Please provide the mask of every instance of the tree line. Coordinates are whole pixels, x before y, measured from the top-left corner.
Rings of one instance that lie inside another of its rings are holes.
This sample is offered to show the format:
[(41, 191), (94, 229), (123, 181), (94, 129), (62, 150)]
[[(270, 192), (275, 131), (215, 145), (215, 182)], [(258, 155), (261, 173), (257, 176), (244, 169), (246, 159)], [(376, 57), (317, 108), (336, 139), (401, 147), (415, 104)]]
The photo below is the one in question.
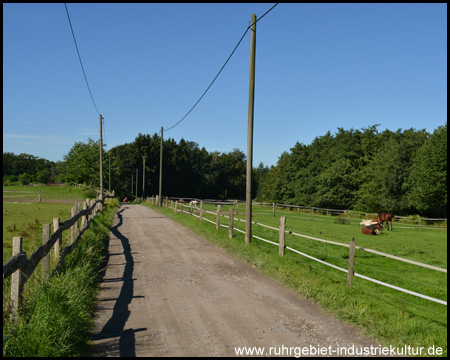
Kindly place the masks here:
[[(368, 212), (390, 211), (398, 215), (417, 214), (430, 217), (447, 217), (447, 124), (430, 134), (423, 130), (414, 129), (378, 132), (377, 124), (361, 130), (339, 128), (334, 135), (329, 132), (322, 136), (317, 136), (309, 146), (299, 143), (279, 157), (277, 164), (269, 168), (261, 164), (253, 169), (252, 184), (252, 197), (262, 201), (337, 209), (347, 209)], [(194, 142), (182, 139), (178, 142), (170, 138), (163, 141), (163, 196), (227, 199), (244, 199), (246, 183), (246, 155), (236, 148), (229, 153), (209, 152)], [(103, 155), (103, 189), (112, 188), (118, 196), (132, 198), (159, 194), (160, 136), (139, 133), (134, 142), (116, 146)], [(35, 174), (45, 168), (60, 180), (70, 183), (81, 183), (99, 188), (99, 142), (89, 139), (87, 143), (77, 142), (64, 157), (64, 161), (57, 164), (28, 156), (29, 164), (23, 166), (26, 156), (4, 153), (4, 177), (24, 171)], [(145, 156), (145, 187), (143, 173), (144, 165)], [(109, 167), (111, 175), (111, 185), (109, 185)]]
[[(246, 173), (246, 156), (242, 151), (235, 149), (229, 153), (209, 152), (194, 142), (181, 139), (179, 143), (170, 138), (163, 141), (163, 194), (176, 197), (189, 197), (222, 199), (229, 198), (245, 199)], [(161, 139), (156, 132), (153, 136), (140, 134), (135, 138), (134, 142), (116, 146), (103, 155), (103, 181), (105, 190), (109, 188), (109, 162), (111, 175), (111, 188), (121, 197), (135, 198), (159, 194), (160, 145)], [(64, 159), (64, 178), (66, 182), (76, 182), (98, 187), (99, 181), (99, 143), (89, 139), (87, 143), (76, 143)], [(256, 197), (257, 176), (253, 181), (255, 189), (254, 193)], [(144, 165), (145, 156), (145, 186), (143, 186), (144, 177), (143, 173)]]
[(58, 182), (61, 168), (61, 162), (57, 162), (57, 163), (44, 159), (28, 154), (23, 153), (16, 155), (10, 152), (3, 152), (3, 184), (6, 185), (12, 184), (18, 182), (23, 185), (27, 185), (36, 182), (45, 184), (49, 182)]
[(337, 209), (346, 209), (371, 212), (389, 211), (396, 215), (418, 214), (430, 217), (447, 217), (447, 124), (437, 128), (431, 136), (424, 130), (403, 130), (378, 132), (376, 125), (360, 130), (345, 130), (340, 127), (334, 136), (329, 131), (323, 136), (316, 137), (310, 145), (298, 143), (289, 151), (281, 155), (276, 166), (272, 167), (259, 183), (258, 196), (262, 201), (273, 201), (283, 203)]

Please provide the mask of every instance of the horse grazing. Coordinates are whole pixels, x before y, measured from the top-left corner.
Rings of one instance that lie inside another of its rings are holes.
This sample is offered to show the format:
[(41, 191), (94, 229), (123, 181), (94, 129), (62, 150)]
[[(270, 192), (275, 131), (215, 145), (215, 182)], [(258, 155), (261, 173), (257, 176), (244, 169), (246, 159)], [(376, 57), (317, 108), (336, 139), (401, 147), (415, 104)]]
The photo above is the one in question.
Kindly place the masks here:
[(198, 201), (194, 200), (193, 200), (189, 203), (189, 207), (191, 207), (198, 204)]
[(377, 219), (380, 224), (383, 225), (383, 223), (385, 223), (388, 230), (389, 230), (389, 222), (390, 224), (390, 229), (392, 232), (392, 223), (393, 215), (389, 212), (380, 212)]
[(377, 224), (374, 224), (362, 227), (361, 230), (362, 234), (371, 235), (376, 235), (378, 234), (377, 230), (380, 231), (384, 230), (383, 229), (382, 225), (379, 223), (375, 223)]

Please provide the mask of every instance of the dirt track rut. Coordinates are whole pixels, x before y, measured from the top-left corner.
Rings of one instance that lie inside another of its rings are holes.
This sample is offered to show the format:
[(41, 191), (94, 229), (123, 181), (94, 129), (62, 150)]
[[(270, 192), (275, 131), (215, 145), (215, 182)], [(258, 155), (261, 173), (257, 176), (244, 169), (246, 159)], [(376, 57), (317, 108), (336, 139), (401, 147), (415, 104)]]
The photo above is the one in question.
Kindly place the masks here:
[(256, 270), (238, 261), (196, 234), (153, 210), (139, 205), (122, 205), (115, 217), (110, 236), (108, 262), (98, 299), (93, 338), (93, 356), (235, 356), (235, 347), (265, 347), (265, 354), (269, 356), (269, 347), (329, 347), (336, 348), (347, 346), (378, 346), (377, 342), (363, 337), (357, 329), (341, 323), (321, 310), (310, 301), (303, 299), (289, 289), (262, 275)]

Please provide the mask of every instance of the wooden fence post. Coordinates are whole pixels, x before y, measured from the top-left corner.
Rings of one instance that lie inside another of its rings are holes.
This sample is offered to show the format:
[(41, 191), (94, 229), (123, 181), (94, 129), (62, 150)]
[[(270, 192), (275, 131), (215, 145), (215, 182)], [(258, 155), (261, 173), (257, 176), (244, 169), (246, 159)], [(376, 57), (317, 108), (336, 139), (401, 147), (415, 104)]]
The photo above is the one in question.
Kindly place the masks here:
[(220, 217), (221, 205), (218, 205), (217, 209), (216, 222), (216, 230), (219, 230), (220, 226)]
[(175, 214), (177, 211), (178, 201), (175, 201), (175, 205), (174, 210)]
[[(84, 229), (86, 227), (87, 223), (88, 216), (87, 215), (83, 215), (82, 218), (81, 222), (81, 226), (80, 231)], [(87, 202), (84, 202), (83, 205), (83, 210), (86, 210), (88, 205), (87, 206)]]
[[(58, 260), (60, 256), (60, 252), (62, 248), (62, 233), (54, 245), (54, 250), (56, 259)], [(53, 233), (54, 233), (59, 229), (60, 223), (60, 219), (59, 217), (57, 218), (53, 218)]]
[[(71, 230), (71, 243), (74, 243), (78, 233), (79, 222), (77, 220), (72, 227)], [(80, 204), (76, 203), (73, 209), (72, 210), (72, 216), (77, 215), (80, 211)]]
[(286, 217), (280, 217), (279, 237), (279, 254), (280, 256), (284, 256), (285, 248), (285, 229)]
[[(92, 213), (92, 212), (89, 214), (87, 214), (86, 219), (86, 224), (84, 225), (88, 226), (87, 225), (91, 219)], [(90, 203), (90, 199), (86, 199), (86, 210), (89, 210), (91, 202)]]
[(355, 243), (354, 238), (350, 241), (349, 254), (349, 266), (348, 273), (347, 286), (351, 288), (352, 286), (352, 281), (354, 272), (354, 268), (355, 248)]
[[(42, 273), (45, 277), (49, 269), (50, 261), (50, 252), (49, 252), (43, 257), (42, 262)], [(50, 238), (51, 229), (51, 225), (49, 224), (44, 224), (43, 227), (43, 244), (46, 244)]]
[(200, 215), (199, 213), (200, 219), (200, 223), (204, 222), (203, 221), (203, 201), (201, 201), (200, 204)]
[[(23, 286), (23, 275), (21, 269), (19, 269), (12, 274), (11, 279), (11, 317), (15, 318), (21, 301)], [(13, 237), (13, 251), (12, 255), (15, 256), (23, 251), (23, 237)]]
[[(75, 233), (76, 229), (76, 225), (79, 223), (77, 221), (71, 228), (71, 244), (74, 243), (76, 237)], [(71, 217), (75, 216), (77, 214), (76, 209), (76, 203), (75, 205), (71, 210)]]
[(272, 206), (273, 208), (273, 217), (275, 217), (275, 204), (274, 202)]
[(230, 207), (229, 212), (229, 238), (231, 239), (233, 234), (232, 229), (233, 231), (233, 219), (234, 215), (233, 212), (233, 207)]

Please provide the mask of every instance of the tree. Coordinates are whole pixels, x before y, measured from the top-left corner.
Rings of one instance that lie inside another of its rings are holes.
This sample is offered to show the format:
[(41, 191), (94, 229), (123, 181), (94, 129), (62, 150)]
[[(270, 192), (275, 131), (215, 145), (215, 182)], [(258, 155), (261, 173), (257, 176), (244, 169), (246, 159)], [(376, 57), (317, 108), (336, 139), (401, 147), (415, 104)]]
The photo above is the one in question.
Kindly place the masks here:
[(447, 217), (447, 123), (437, 128), (432, 135), (419, 150), (413, 162), (412, 169), (408, 180), (409, 188), (408, 199), (411, 206), (416, 208), (420, 213), (429, 216)]
[(51, 174), (50, 170), (46, 169), (41, 169), (43, 170), (39, 170), (36, 175), (36, 179), (39, 183), (44, 184), (45, 184), (50, 181)]
[[(10, 175), (11, 176), (19, 176), (23, 174), (27, 174), (28, 175), (22, 178), (25, 182), (30, 182), (36, 180), (39, 172), (42, 171), (49, 171), (54, 165), (54, 163), (48, 160), (37, 157), (29, 154), (22, 153), (19, 155), (15, 155), (14, 153), (4, 152), (3, 155), (3, 176), (11, 179)], [(24, 180), (25, 178), (28, 180)]]
[[(98, 142), (95, 141), (89, 138), (87, 143), (80, 142), (76, 142), (70, 150), (68, 154), (64, 155), (64, 181), (68, 183), (80, 183), (95, 187), (99, 187), (100, 183), (100, 165), (99, 154), (100, 150)], [(107, 168), (105, 160), (103, 168), (104, 182), (107, 175)]]
[(356, 181), (353, 175), (353, 167), (349, 158), (342, 157), (334, 162), (328, 167), (318, 176), (317, 181), (318, 182), (316, 196), (316, 206), (325, 208), (346, 209), (350, 209), (353, 205), (355, 201), (355, 197)]

